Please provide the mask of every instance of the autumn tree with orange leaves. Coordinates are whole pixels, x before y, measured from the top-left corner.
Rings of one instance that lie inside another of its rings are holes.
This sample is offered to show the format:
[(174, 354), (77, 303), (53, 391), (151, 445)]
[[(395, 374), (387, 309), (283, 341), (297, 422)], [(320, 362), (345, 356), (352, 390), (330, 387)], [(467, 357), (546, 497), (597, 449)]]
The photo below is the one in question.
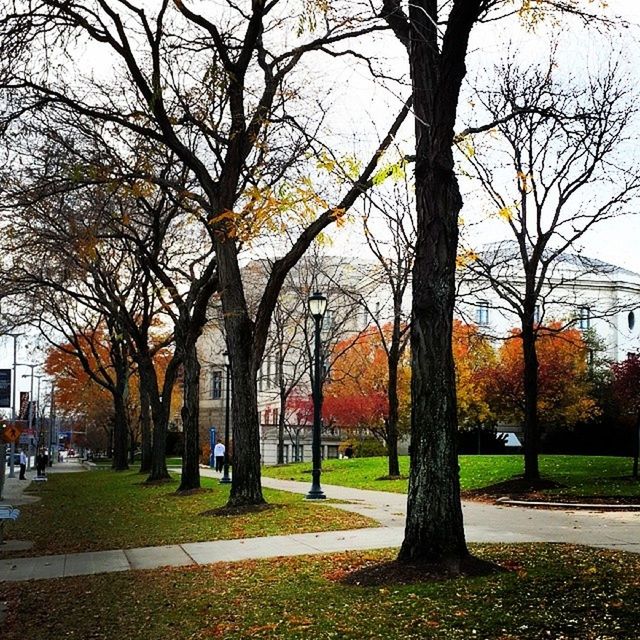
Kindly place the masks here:
[[(545, 429), (572, 426), (597, 415), (599, 411), (597, 404), (591, 396), (592, 388), (588, 373), (588, 348), (580, 331), (574, 328), (562, 329), (560, 323), (553, 323), (546, 327), (540, 327), (536, 345), (539, 363), (538, 376), (539, 395), (537, 407), (541, 426)], [(495, 366), (487, 368), (484, 373), (491, 406), (500, 420), (512, 424), (523, 424), (525, 406), (523, 374), (524, 362), (521, 331), (514, 329), (498, 351), (498, 359)]]
[[(333, 423), (346, 428), (367, 428), (377, 437), (387, 443), (387, 424), (389, 411), (388, 388), (388, 355), (382, 344), (378, 330), (374, 328), (365, 332), (355, 340), (348, 338), (336, 344), (334, 352), (343, 354), (332, 364), (330, 379), (324, 386), (323, 415), (325, 423)], [(410, 381), (410, 370), (406, 359), (400, 363), (398, 378), (398, 391), (400, 410), (400, 433), (406, 433), (408, 426)]]
[(459, 429), (475, 429), (492, 422), (494, 418), (494, 413), (490, 405), (488, 395), (488, 383), (489, 377), (485, 374), (496, 362), (496, 355), (492, 346), (486, 337), (482, 335), (477, 326), (455, 320), (453, 325), (452, 346), (456, 376), (456, 387), (458, 418)]
[[(45, 372), (56, 378), (56, 405), (59, 411), (80, 420), (86, 429), (96, 429), (104, 431), (107, 442), (111, 442), (111, 435), (116, 419), (114, 396), (112, 346), (103, 327), (74, 338), (73, 342), (49, 347), (45, 363)], [(139, 375), (134, 363), (130, 361), (126, 393), (123, 399), (131, 462), (133, 462), (134, 454), (146, 431), (150, 438), (148, 407), (142, 399)], [(159, 348), (155, 351), (154, 364), (161, 385), (168, 364), (171, 359), (171, 354), (168, 348)], [(176, 384), (173, 388), (172, 406), (177, 407), (180, 403), (180, 390)]]

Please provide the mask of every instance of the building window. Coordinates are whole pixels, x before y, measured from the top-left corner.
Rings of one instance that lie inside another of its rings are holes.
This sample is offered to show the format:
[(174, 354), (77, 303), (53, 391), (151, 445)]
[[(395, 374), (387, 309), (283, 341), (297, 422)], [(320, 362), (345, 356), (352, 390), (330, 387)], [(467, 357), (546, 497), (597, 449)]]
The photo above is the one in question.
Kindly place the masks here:
[(266, 362), (266, 387), (267, 389), (271, 387), (272, 385), (272, 356), (268, 354)]
[(279, 409), (275, 408), (272, 411), (272, 422), (275, 426), (276, 425), (279, 423)]
[(591, 321), (590, 308), (588, 307), (579, 307), (579, 329), (585, 330), (590, 328), (590, 319)]
[(540, 305), (536, 305), (534, 311), (534, 321), (535, 325), (540, 323), (542, 318), (542, 314)]
[(210, 399), (220, 399), (222, 396), (222, 371), (217, 370), (213, 370), (211, 373), (210, 396)]
[(338, 450), (339, 447), (336, 445), (327, 445), (327, 458), (330, 459), (336, 459), (339, 457)]
[(276, 356), (275, 365), (275, 375), (274, 386), (280, 386), (280, 384), (282, 376), (282, 362), (280, 358)]
[(476, 324), (481, 326), (485, 326), (489, 324), (489, 303), (486, 301), (479, 301), (476, 307)]
[(628, 315), (627, 322), (628, 320), (628, 327), (631, 332), (634, 329), (635, 325), (635, 315), (633, 311), (630, 311)]

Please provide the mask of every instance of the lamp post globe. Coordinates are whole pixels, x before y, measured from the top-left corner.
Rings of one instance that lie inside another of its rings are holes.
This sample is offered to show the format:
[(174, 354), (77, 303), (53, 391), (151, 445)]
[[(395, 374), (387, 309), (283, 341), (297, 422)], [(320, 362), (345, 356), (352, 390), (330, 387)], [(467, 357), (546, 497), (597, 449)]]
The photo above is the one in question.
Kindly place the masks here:
[(315, 292), (308, 298), (309, 310), (314, 319), (314, 355), (312, 384), (313, 407), (314, 411), (312, 441), (312, 486), (305, 498), (314, 500), (327, 498), (321, 488), (320, 482), (321, 470), (321, 417), (322, 401), (321, 358), (321, 342), (320, 335), (322, 320), (327, 308), (327, 298), (319, 292)]
[(231, 479), (229, 476), (229, 460), (230, 418), (230, 398), (231, 394), (230, 381), (230, 361), (228, 352), (224, 350), (223, 355), (226, 374), (225, 405), (225, 432), (224, 443), (225, 449), (224, 453), (223, 476), (220, 481), (220, 483), (225, 484), (231, 483)]

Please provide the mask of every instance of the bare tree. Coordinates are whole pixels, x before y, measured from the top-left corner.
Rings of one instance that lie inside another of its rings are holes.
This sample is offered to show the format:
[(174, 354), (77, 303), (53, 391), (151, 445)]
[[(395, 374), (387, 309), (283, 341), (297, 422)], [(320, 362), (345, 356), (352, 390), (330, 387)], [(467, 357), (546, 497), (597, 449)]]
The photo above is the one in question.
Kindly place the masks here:
[[(406, 311), (407, 295), (411, 279), (414, 257), (415, 229), (413, 213), (414, 204), (411, 195), (411, 187), (401, 170), (402, 179), (389, 188), (372, 190), (366, 195), (363, 222), (364, 237), (377, 265), (364, 269), (361, 290), (356, 292), (360, 304), (376, 330), (387, 359), (387, 394), (389, 407), (382, 432), (388, 455), (388, 473), (391, 478), (400, 476), (398, 453), (399, 418), (398, 376), (400, 363), (409, 339), (410, 319)], [(397, 166), (402, 169), (403, 161)]]
[[(599, 273), (606, 276), (606, 267), (601, 262), (581, 257), (577, 243), (596, 225), (629, 211), (637, 201), (640, 179), (632, 148), (632, 132), (637, 116), (636, 97), (630, 89), (634, 85), (613, 62), (600, 75), (591, 75), (583, 82), (571, 77), (561, 79), (556, 59), (553, 55), (546, 66), (521, 68), (511, 62), (495, 71), (498, 82), (489, 90), (478, 95), (479, 99), (497, 126), (490, 134), (478, 134), (468, 162), (492, 208), (504, 220), (512, 239), (479, 252), (466, 262), (468, 286), (477, 296), (483, 287), (491, 287), (506, 309), (518, 318), (524, 359), (524, 444), (525, 478), (532, 480), (539, 479), (538, 361), (536, 351), (536, 341), (540, 333), (548, 330), (544, 317), (568, 302), (577, 280)], [(516, 104), (521, 112), (506, 121), (504, 115), (513, 111)], [(586, 299), (579, 302), (591, 314), (594, 308)], [(586, 326), (592, 318), (577, 319)], [(576, 321), (575, 314), (566, 319), (571, 323)]]

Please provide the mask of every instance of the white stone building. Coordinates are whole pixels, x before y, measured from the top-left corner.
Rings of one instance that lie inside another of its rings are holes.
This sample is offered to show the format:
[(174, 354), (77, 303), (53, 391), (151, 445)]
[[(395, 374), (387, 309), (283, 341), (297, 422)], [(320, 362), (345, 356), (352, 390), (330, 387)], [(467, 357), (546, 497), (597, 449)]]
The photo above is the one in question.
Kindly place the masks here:
[[(291, 407), (292, 402), (283, 400), (283, 393), (307, 399), (311, 392), (310, 374), (313, 325), (307, 309), (308, 296), (317, 289), (327, 297), (328, 303), (322, 327), (323, 350), (326, 354), (325, 369), (330, 376), (332, 347), (336, 342), (358, 334), (372, 323), (372, 315), (383, 321), (388, 305), (388, 297), (375, 279), (376, 263), (337, 257), (311, 255), (304, 258), (292, 272), (283, 288), (272, 322), (270, 338), (258, 377), (258, 405), (261, 421), (261, 451), (263, 464), (277, 464), (279, 423), (284, 410), (284, 442), (283, 455), (285, 462), (311, 460), (312, 417), (309, 412)], [(209, 429), (214, 426), (217, 438), (223, 438), (227, 395), (227, 380), (223, 354), (226, 348), (218, 307), (214, 301), (210, 320), (197, 345), (201, 364), (200, 409), (201, 438), (203, 443), (209, 442)], [(269, 264), (255, 260), (243, 269), (248, 293), (261, 291)], [(338, 458), (338, 446), (345, 436), (338, 428), (323, 430), (321, 447), (323, 458)]]
[[(606, 358), (612, 361), (624, 361), (628, 353), (640, 353), (640, 274), (594, 259), (572, 253), (566, 253), (559, 256), (552, 264), (542, 284), (534, 319), (546, 324), (555, 321), (584, 330), (592, 329), (603, 344)], [(469, 264), (460, 278), (457, 313), (464, 321), (478, 324), (488, 336), (498, 338), (506, 336), (512, 328), (519, 327), (520, 321), (516, 311), (517, 292), (524, 290), (524, 278), (520, 260), (514, 242), (505, 242), (487, 247), (478, 258), (485, 266), (481, 269)], [(501, 296), (481, 272), (487, 269), (490, 264), (490, 277), (503, 284)], [(513, 293), (509, 302), (509, 293)]]

